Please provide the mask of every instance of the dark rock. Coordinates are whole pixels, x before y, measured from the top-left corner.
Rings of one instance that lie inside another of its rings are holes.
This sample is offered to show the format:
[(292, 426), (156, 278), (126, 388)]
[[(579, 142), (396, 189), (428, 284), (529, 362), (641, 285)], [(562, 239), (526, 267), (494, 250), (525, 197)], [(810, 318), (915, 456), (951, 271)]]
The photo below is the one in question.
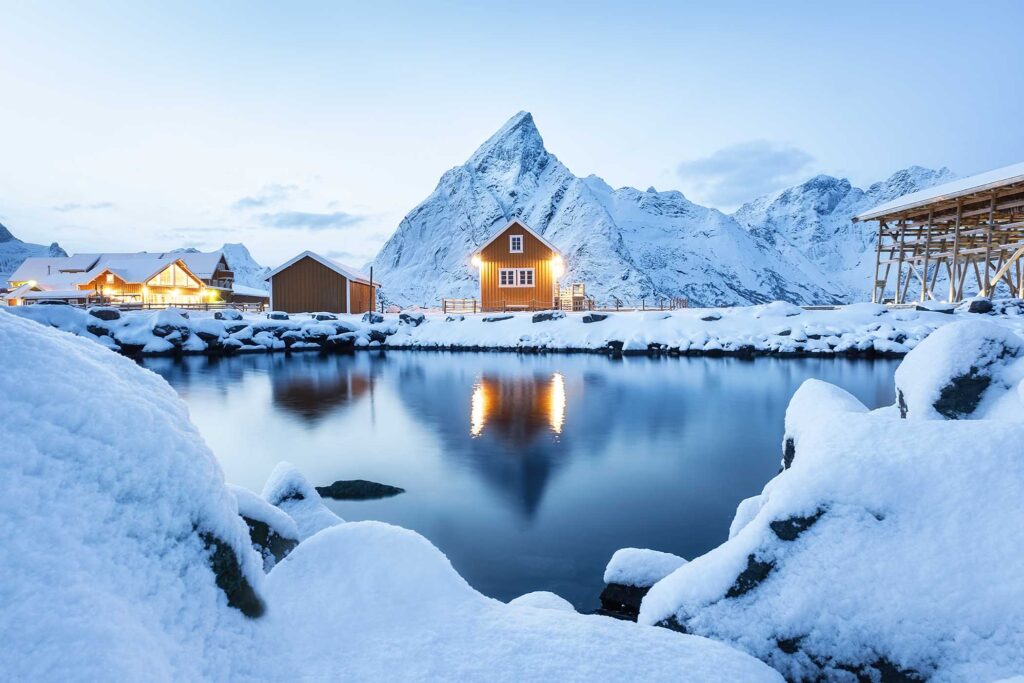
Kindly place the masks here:
[(689, 632), (684, 625), (677, 620), (675, 616), (671, 616), (660, 621), (655, 624), (656, 626), (664, 628), (684, 634), (688, 634)]
[(699, 319), (706, 322), (718, 321), (722, 318), (721, 314), (716, 312), (712, 312), (704, 315)]
[(89, 333), (94, 335), (98, 337), (110, 334), (110, 330), (106, 326), (89, 322), (86, 327), (86, 328)]
[(425, 315), (421, 312), (415, 312), (409, 313), (403, 312), (399, 314), (399, 321), (403, 324), (415, 327), (423, 323), (425, 319)]
[(620, 340), (609, 340), (607, 343), (608, 350), (614, 353), (622, 353), (624, 342)]
[(312, 318), (317, 321), (335, 321), (339, 318), (333, 313), (323, 312), (312, 314)]
[(281, 535), (267, 524), (262, 521), (249, 518), (243, 515), (242, 519), (248, 524), (251, 543), (264, 559), (264, 568), (272, 567), (282, 560), (298, 545), (299, 539), (289, 538)]
[(905, 399), (903, 392), (897, 388), (897, 402), (900, 415), (901, 419), (906, 419), (908, 412), (908, 406)]
[(249, 326), (244, 322), (237, 322), (225, 324), (225, 329), (228, 334), (233, 334), (242, 330)]
[(915, 305), (915, 310), (919, 311), (940, 313), (952, 315), (955, 310), (955, 306), (951, 306), (945, 307), (941, 306), (929, 307), (919, 305)]
[(611, 583), (606, 585), (600, 596), (601, 606), (601, 613), (610, 616), (636, 621), (643, 598), (649, 591), (651, 587), (636, 587), (615, 583)]
[(767, 578), (776, 565), (771, 561), (759, 561), (754, 554), (749, 554), (746, 568), (742, 571), (733, 584), (726, 593), (726, 598), (734, 598), (739, 597), (749, 592), (754, 589)]
[(971, 366), (969, 374), (952, 378), (942, 389), (939, 397), (933, 405), (936, 411), (948, 419), (958, 419), (970, 415), (977, 407), (985, 390), (989, 387), (992, 381), (991, 375), (981, 373), (979, 368)]
[(803, 639), (802, 635), (798, 637), (777, 639), (776, 642), (777, 647), (783, 652), (787, 654), (794, 654), (799, 651), (799, 647)]
[(465, 320), (465, 315), (450, 315), (446, 317), (446, 322), (460, 322)]
[(321, 496), (341, 500), (368, 500), (384, 498), (393, 496), (406, 492), (403, 488), (360, 479), (354, 480), (339, 480), (328, 486), (317, 486), (316, 490)]
[(984, 314), (989, 313), (993, 310), (993, 305), (991, 300), (986, 298), (978, 298), (970, 301), (966, 311), (970, 313)]
[(544, 311), (536, 313), (532, 316), (532, 322), (535, 323), (543, 322), (561, 319), (565, 318), (566, 314), (562, 311), (554, 310), (552, 311)]
[(326, 347), (332, 350), (341, 350), (354, 348), (357, 336), (357, 334), (352, 332), (347, 332), (329, 337), (325, 342)]
[(586, 324), (599, 322), (607, 319), (608, 315), (604, 314), (592, 312), (582, 316), (582, 322)]
[(224, 310), (219, 310), (214, 313), (214, 318), (218, 320), (228, 320), (235, 321), (242, 320), (242, 316), (240, 312), (232, 309), (226, 309)]
[(788, 469), (792, 464), (795, 457), (795, 444), (792, 437), (787, 437), (784, 439), (783, 458), (783, 469)]
[(809, 516), (796, 516), (781, 520), (777, 520), (770, 522), (769, 526), (775, 534), (780, 540), (789, 542), (794, 541), (805, 531), (815, 524), (824, 514), (824, 510), (819, 508), (815, 513)]
[(191, 331), (188, 326), (182, 325), (165, 324), (155, 325), (152, 331), (155, 336), (163, 338), (168, 338), (178, 332), (178, 336), (174, 338), (179, 343), (188, 339), (191, 335)]
[(387, 338), (387, 334), (380, 330), (374, 329), (368, 330), (368, 338), (371, 343), (375, 341), (377, 342), (384, 343)]
[(791, 329), (786, 328), (775, 333), (778, 336), (790, 336), (791, 334)]
[(384, 322), (384, 318), (381, 314), (374, 312), (366, 312), (362, 317), (362, 322), (372, 324), (376, 324)]
[(514, 317), (511, 315), (497, 315), (495, 316), (488, 316), (483, 318), (483, 322), (489, 323), (492, 322), (504, 321), (505, 320), (511, 319)]
[(228, 605), (240, 610), (245, 616), (252, 618), (260, 617), (265, 611), (264, 603), (243, 573), (239, 560), (231, 546), (211, 532), (201, 531), (199, 536), (209, 554), (209, 563), (214, 574), (217, 586), (226, 594)]
[(273, 320), (284, 321), (290, 319), (289, 315), (285, 312), (279, 311), (271, 311), (266, 314), (267, 319)]
[(88, 309), (89, 315), (104, 321), (111, 321), (118, 320), (122, 317), (118, 309), (110, 307), (92, 307)]

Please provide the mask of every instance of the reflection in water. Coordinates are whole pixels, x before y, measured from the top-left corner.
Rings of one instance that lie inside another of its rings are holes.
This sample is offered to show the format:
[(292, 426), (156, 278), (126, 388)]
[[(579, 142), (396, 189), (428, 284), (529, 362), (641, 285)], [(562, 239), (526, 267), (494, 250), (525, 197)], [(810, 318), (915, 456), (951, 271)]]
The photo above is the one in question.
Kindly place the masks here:
[(871, 407), (893, 403), (895, 361), (854, 361), (843, 359), (628, 358), (618, 362), (592, 355), (519, 356), (510, 354), (370, 352), (350, 356), (274, 355), (144, 360), (142, 364), (164, 376), (188, 403), (193, 420), (220, 460), (227, 480), (259, 491), (276, 463), (289, 459), (317, 486), (345, 479), (364, 479), (402, 486), (408, 493), (380, 501), (327, 501), (346, 520), (376, 519), (418, 530), (439, 547), (474, 587), (503, 601), (532, 590), (553, 590), (583, 610), (594, 609), (605, 563), (616, 549), (629, 546), (655, 548), (692, 558), (723, 542), (738, 501), (758, 492), (778, 470), (785, 409), (796, 387), (810, 377), (836, 383)]

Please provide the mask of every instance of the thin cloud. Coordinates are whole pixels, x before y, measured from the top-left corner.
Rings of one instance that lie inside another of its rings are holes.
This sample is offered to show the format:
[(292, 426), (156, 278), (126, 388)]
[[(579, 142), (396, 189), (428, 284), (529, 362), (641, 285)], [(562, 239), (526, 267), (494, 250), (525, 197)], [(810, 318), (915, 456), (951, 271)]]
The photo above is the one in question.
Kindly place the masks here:
[(362, 222), (366, 217), (341, 211), (322, 213), (295, 211), (284, 211), (280, 212), (262, 214), (257, 218), (263, 226), (280, 229), (304, 229), (316, 231), (345, 228)]
[(765, 194), (773, 192), (801, 180), (814, 158), (804, 150), (794, 146), (775, 143), (765, 140), (754, 140), (723, 148), (706, 157), (682, 162), (677, 168), (678, 174), (691, 186), (691, 190), (702, 200), (720, 208), (731, 208)]
[(241, 198), (232, 204), (232, 208), (237, 211), (243, 211), (276, 205), (289, 199), (299, 190), (298, 186), (293, 184), (270, 184), (264, 186), (259, 192), (254, 195)]
[(71, 202), (53, 206), (52, 210), (63, 213), (81, 210), (100, 210), (113, 208), (115, 206), (113, 202), (104, 201), (84, 204)]

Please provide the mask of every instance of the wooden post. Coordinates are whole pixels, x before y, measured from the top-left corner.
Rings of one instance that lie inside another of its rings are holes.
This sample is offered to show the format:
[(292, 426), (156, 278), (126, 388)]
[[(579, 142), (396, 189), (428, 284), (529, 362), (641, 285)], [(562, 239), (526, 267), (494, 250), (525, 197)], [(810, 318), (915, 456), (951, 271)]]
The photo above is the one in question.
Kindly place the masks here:
[(369, 279), (369, 293), (370, 295), (368, 305), (368, 311), (372, 312), (376, 310), (376, 303), (374, 294), (373, 279), (373, 267), (372, 264), (370, 268)]
[(874, 278), (872, 284), (872, 303), (881, 303), (880, 298), (884, 298), (884, 286), (880, 297), (878, 295), (878, 280), (880, 268), (880, 263), (881, 243), (885, 222), (881, 220), (879, 222), (878, 235), (876, 245), (876, 260), (874, 272)]
[(994, 192), (990, 201), (990, 205), (986, 238), (984, 280), (984, 286), (981, 295), (991, 298), (992, 294), (992, 284), (990, 278), (991, 258), (992, 235), (994, 227), (994, 214), (997, 196), (997, 193)]
[(962, 214), (962, 200), (957, 200), (957, 206), (956, 217), (954, 227), (954, 238), (952, 254), (952, 264), (950, 268), (948, 302), (952, 303), (957, 300), (957, 281), (959, 280), (958, 259), (960, 236), (960, 226)]
[(899, 221), (899, 255), (898, 259), (896, 285), (894, 293), (894, 303), (899, 304), (903, 303), (902, 299), (903, 297), (901, 293), (902, 287), (902, 270), (905, 254), (905, 232), (906, 228), (905, 219), (901, 218)]
[(930, 288), (928, 284), (928, 272), (931, 244), (931, 236), (933, 216), (933, 211), (930, 210), (928, 215), (925, 240), (922, 285), (920, 298), (921, 302), (925, 301), (926, 295), (930, 295)]

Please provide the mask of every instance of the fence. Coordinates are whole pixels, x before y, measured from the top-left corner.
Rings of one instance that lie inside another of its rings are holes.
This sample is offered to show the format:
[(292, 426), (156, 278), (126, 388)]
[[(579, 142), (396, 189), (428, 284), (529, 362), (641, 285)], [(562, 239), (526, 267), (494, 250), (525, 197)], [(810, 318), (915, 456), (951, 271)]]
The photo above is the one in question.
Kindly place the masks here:
[(442, 299), (442, 313), (450, 313), (463, 314), (466, 313), (476, 313), (481, 310), (476, 299)]

